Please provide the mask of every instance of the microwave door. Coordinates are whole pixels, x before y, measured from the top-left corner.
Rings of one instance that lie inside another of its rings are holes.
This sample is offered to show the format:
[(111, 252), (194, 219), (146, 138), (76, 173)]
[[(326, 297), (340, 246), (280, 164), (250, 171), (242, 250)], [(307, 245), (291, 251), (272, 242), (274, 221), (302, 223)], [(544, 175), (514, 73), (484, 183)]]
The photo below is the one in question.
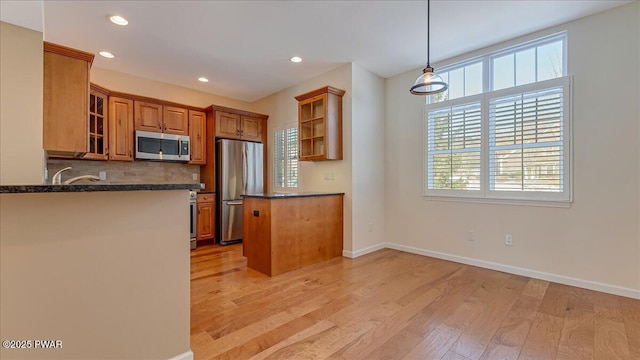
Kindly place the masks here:
[(136, 148), (135, 155), (136, 159), (159, 159), (159, 156), (162, 152), (162, 141), (161, 137), (154, 133), (145, 132), (137, 131), (136, 134)]

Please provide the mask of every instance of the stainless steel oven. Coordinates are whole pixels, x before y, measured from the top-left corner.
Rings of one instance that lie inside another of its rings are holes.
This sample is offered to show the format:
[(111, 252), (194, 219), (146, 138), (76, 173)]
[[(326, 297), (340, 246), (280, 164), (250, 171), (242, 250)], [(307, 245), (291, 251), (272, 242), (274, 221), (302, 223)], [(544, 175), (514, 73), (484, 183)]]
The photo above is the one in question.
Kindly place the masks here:
[(197, 192), (193, 191), (190, 191), (189, 203), (190, 207), (190, 246), (191, 250), (195, 249), (197, 245)]

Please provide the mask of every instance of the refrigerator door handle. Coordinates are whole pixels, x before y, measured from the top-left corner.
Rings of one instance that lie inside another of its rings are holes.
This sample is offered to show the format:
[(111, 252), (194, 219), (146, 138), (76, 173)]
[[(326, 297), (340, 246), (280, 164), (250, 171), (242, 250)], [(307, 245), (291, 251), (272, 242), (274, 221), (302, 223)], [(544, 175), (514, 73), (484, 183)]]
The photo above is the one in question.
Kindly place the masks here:
[(242, 162), (243, 166), (242, 171), (242, 186), (243, 184), (242, 194), (246, 194), (247, 189), (248, 175), (248, 162), (247, 149), (247, 145), (245, 142), (242, 147)]

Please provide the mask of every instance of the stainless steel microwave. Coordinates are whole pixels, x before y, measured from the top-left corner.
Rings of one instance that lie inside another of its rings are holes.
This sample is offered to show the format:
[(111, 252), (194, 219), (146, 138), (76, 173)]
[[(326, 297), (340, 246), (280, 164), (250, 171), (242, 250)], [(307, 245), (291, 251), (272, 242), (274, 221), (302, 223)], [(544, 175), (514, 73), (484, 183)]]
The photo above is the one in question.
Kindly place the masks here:
[(190, 140), (189, 136), (144, 131), (135, 131), (135, 159), (141, 159), (171, 161), (190, 161)]

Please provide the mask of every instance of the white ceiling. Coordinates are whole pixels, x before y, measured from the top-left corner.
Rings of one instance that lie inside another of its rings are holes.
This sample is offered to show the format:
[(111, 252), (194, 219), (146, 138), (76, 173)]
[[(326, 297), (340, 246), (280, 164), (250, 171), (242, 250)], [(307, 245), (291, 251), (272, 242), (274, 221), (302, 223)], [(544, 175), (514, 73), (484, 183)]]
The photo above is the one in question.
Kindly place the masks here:
[[(328, 71), (348, 62), (353, 62), (383, 77), (389, 77), (415, 68), (424, 67), (426, 60), (426, 2), (422, 1), (47, 1), (44, 5), (44, 37), (48, 41), (95, 53), (105, 49), (115, 54), (117, 58), (110, 60), (97, 56), (93, 66), (105, 68), (242, 100), (253, 101)], [(469, 0), (433, 0), (431, 6), (431, 59), (432, 63), (489, 45), (621, 5), (634, 0), (567, 0), (503, 0), (491, 1)], [(2, 20), (38, 30), (33, 6), (24, 8), (2, 0)], [(129, 25), (123, 28), (112, 24), (106, 19), (115, 13), (129, 19)], [(300, 64), (289, 63), (289, 58), (294, 55), (302, 56), (303, 60)], [(211, 81), (205, 85), (196, 80), (200, 76), (208, 77)]]

